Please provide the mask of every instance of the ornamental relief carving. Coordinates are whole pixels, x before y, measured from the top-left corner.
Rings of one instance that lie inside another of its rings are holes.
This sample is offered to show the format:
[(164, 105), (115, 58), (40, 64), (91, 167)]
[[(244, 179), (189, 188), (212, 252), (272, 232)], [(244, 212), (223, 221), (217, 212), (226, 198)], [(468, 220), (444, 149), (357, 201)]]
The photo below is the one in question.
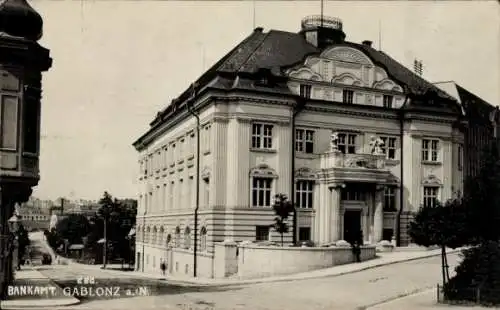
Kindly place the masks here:
[[(326, 82), (339, 85), (346, 85), (358, 87), (370, 87), (378, 90), (389, 91), (403, 92), (403, 89), (395, 82), (389, 79), (387, 74), (384, 69), (375, 66), (365, 54), (359, 50), (349, 47), (335, 47), (325, 51), (319, 56), (309, 56), (303, 64), (291, 69), (287, 72), (288, 76), (293, 79), (289, 84), (290, 90), (296, 94), (300, 94), (300, 80), (315, 82), (323, 82), (320, 89), (313, 87), (311, 94), (312, 98), (339, 101), (343, 99), (329, 94), (334, 90), (333, 85), (331, 87), (323, 86)], [(363, 98), (362, 104), (372, 104), (373, 100)], [(366, 94), (370, 98), (373, 94)]]

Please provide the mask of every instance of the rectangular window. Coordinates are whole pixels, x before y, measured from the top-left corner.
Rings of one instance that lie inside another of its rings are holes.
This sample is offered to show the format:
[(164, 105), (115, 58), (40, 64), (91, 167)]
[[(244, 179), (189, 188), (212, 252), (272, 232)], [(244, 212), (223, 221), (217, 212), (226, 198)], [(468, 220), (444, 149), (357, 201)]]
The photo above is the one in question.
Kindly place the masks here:
[(348, 189), (350, 188), (341, 191), (341, 200), (352, 201), (364, 201), (365, 199), (365, 192), (355, 189)]
[(351, 104), (353, 103), (354, 91), (350, 90), (343, 90), (343, 103), (347, 103)]
[(300, 87), (300, 96), (307, 98), (311, 98), (311, 91), (312, 87), (311, 85), (307, 85), (301, 84)]
[(388, 108), (392, 108), (393, 106), (393, 96), (391, 95), (383, 95), (383, 107)]
[[(2, 99), (0, 109), (0, 148), (6, 149), (17, 150), (18, 121), (18, 98), (11, 96), (3, 96)], [(25, 120), (25, 126), (32, 126), (28, 129), (36, 131), (38, 125), (37, 117), (32, 120), (29, 119)], [(36, 153), (37, 141), (37, 137), (31, 136), (29, 141), (24, 142), (34, 144), (29, 149), (29, 153)], [(32, 121), (37, 121), (29, 125), (26, 123)], [(28, 152), (27, 144), (24, 149)]]
[(185, 139), (181, 139), (179, 143), (179, 155), (178, 160), (182, 160), (183, 159), (185, 154), (184, 155), (185, 149)]
[(380, 138), (383, 142), (383, 146), (382, 144), (381, 148), (387, 159), (395, 159), (396, 157), (396, 138), (394, 137), (380, 137)]
[(310, 241), (311, 239), (311, 228), (309, 227), (300, 227), (299, 230), (299, 241)]
[(424, 187), (423, 204), (426, 207), (431, 206), (429, 207), (433, 207), (437, 205), (438, 199), (438, 187)]
[(270, 238), (270, 233), (269, 235), (270, 230), (269, 226), (256, 226), (256, 241), (268, 241)]
[(252, 185), (252, 206), (257, 207), (271, 207), (271, 191), (272, 179), (270, 178), (254, 177)]
[(189, 206), (187, 207), (191, 208), (195, 207), (195, 195), (192, 194), (195, 193), (194, 182), (194, 178), (193, 176), (189, 176), (188, 183), (188, 185), (187, 192), (188, 190), (187, 199)]
[(296, 131), (295, 143), (295, 147), (297, 152), (301, 152), (309, 154), (312, 154), (314, 151), (314, 131), (310, 130), (298, 129)]
[(345, 154), (355, 154), (356, 152), (356, 145), (357, 135), (355, 134), (339, 133), (338, 136), (338, 141), (337, 143), (339, 151)]
[(387, 212), (392, 212), (396, 211), (396, 201), (395, 188), (391, 187), (386, 187), (384, 191), (384, 203), (383, 210)]
[(423, 139), (422, 142), (422, 161), (426, 161), (437, 162), (438, 160), (438, 156), (439, 140), (433, 139)]
[(172, 210), (172, 209), (176, 208), (174, 206), (174, 195), (175, 183), (176, 182), (172, 181), (169, 190), (169, 198), (168, 209)]
[(203, 179), (204, 195), (204, 203), (206, 207), (208, 207), (210, 202), (210, 180), (209, 178), (205, 178)]
[(267, 149), (271, 149), (272, 147), (273, 129), (273, 125), (261, 124), (253, 124), (252, 127), (252, 148)]
[(18, 78), (13, 74), (9, 72), (5, 71), (3, 71), (2, 73), (1, 71), (1, 76), (0, 80), (2, 84), (1, 83), (1, 88), (2, 90), (13, 91), (17, 91), (19, 90), (20, 82)]
[(313, 191), (314, 181), (299, 180), (296, 184), (296, 197), (295, 202), (297, 207), (300, 208), (312, 208), (313, 206)]
[(174, 165), (176, 160), (178, 157), (177, 151), (176, 149), (176, 145), (174, 142), (171, 147), (172, 158), (171, 159), (171, 165)]

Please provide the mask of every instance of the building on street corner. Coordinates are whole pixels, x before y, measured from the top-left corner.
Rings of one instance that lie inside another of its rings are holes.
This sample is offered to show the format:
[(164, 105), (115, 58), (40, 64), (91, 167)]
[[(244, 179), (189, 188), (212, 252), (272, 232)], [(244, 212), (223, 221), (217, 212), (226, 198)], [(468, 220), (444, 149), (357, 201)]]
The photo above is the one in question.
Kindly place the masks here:
[[(323, 245), (346, 239), (350, 233), (362, 231), (365, 243), (375, 244), (383, 240), (397, 239), (399, 245), (408, 245), (407, 226), (414, 212), (422, 205), (445, 201), (463, 189), (464, 116), (458, 101), (441, 89), (414, 73), (382, 51), (375, 49), (369, 40), (358, 43), (347, 41), (342, 22), (338, 18), (311, 16), (303, 19), (299, 33), (257, 28), (206, 72), (168, 106), (157, 114), (150, 127), (134, 144), (139, 154), (140, 182), (136, 237), (136, 269), (159, 272), (160, 260), (167, 259), (169, 273), (192, 274), (194, 245), (197, 241), (198, 276), (213, 277), (214, 243), (226, 240), (243, 241), (279, 240), (279, 234), (269, 228), (274, 216), (272, 208), (273, 196), (278, 193), (292, 195), (297, 209), (297, 240)], [(200, 202), (197, 236), (194, 240), (194, 220), (196, 177), (196, 120), (188, 110), (188, 104), (192, 105), (200, 120)], [(292, 242), (292, 235), (288, 232), (284, 241)]]

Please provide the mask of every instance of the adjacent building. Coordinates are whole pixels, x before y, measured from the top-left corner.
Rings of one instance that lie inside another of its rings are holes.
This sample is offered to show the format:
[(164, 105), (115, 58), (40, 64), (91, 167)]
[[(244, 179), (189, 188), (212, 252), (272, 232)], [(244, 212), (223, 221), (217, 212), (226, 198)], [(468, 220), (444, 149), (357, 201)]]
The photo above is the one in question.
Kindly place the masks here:
[(465, 177), (475, 177), (479, 171), (481, 164), (481, 159), (485, 147), (495, 141), (500, 147), (500, 111), (498, 105), (492, 105), (453, 81), (447, 81), (445, 82), (436, 82), (434, 84), (455, 98), (461, 104), (467, 125), (464, 138), (464, 149), (463, 149), (465, 160), (464, 164)]
[[(456, 99), (411, 71), (385, 53), (374, 48), (368, 40), (358, 43), (346, 41), (341, 20), (334, 18), (313, 16), (304, 19), (299, 33), (257, 28), (155, 117), (149, 128), (134, 144), (139, 154), (139, 197), (136, 238), (136, 269), (157, 272), (161, 260), (167, 259), (170, 273), (191, 274), (194, 267), (193, 250), (196, 241), (198, 276), (213, 277), (214, 243), (226, 240), (243, 241), (279, 240), (279, 234), (269, 227), (273, 220), (272, 202), (275, 194), (283, 193), (292, 198), (298, 209), (296, 238), (301, 241), (310, 240), (319, 245), (335, 243), (360, 230), (366, 243), (396, 239), (400, 245), (408, 245), (407, 225), (413, 214), (420, 206), (446, 200), (463, 189), (464, 161), (464, 130), (462, 109)], [(197, 155), (200, 161), (199, 208), (196, 229), (194, 214), (196, 204), (196, 169)], [(293, 237), (289, 232), (284, 239), (289, 243)], [(199, 137), (200, 153), (196, 150)]]

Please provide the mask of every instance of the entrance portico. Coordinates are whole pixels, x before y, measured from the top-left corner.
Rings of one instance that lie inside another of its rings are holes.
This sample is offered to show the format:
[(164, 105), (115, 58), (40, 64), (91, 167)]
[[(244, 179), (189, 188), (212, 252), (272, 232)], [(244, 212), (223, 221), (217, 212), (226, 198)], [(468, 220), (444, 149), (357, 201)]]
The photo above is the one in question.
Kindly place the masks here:
[[(383, 156), (367, 154), (344, 154), (337, 152), (328, 152), (322, 156), (322, 168), (318, 175), (315, 191), (318, 201), (315, 211), (313, 241), (318, 245), (330, 244), (340, 240), (349, 239), (349, 234), (355, 234), (362, 230), (363, 238), (365, 243), (377, 243), (383, 239), (384, 217), (383, 205), (384, 197), (384, 190), (391, 176), (390, 171), (385, 168)], [(355, 163), (346, 165), (350, 162)]]

